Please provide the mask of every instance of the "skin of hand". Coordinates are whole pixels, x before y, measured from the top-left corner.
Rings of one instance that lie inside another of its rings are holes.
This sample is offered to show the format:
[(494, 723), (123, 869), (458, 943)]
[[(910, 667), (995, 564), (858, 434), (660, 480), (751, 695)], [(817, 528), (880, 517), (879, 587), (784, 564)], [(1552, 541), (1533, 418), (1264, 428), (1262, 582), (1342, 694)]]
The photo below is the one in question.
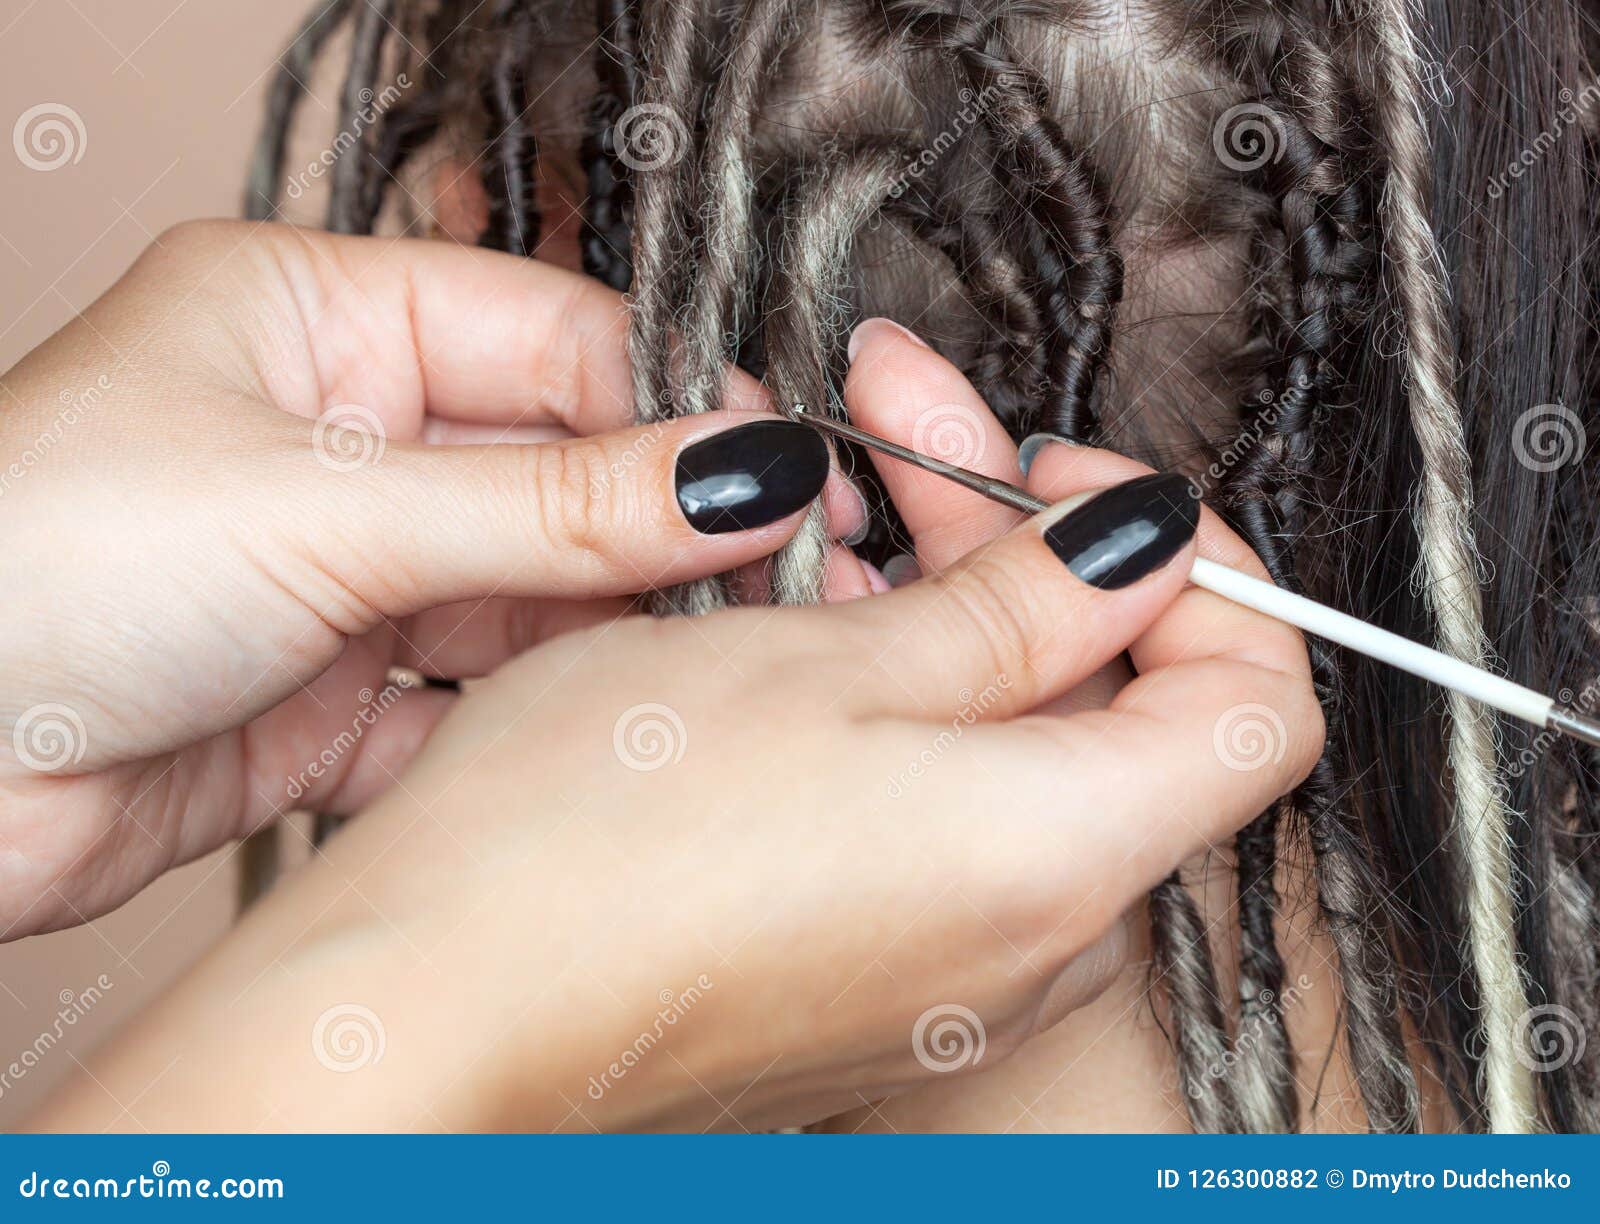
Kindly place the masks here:
[[(1150, 1070), (1170, 1066), (1167, 1037), (1157, 1027), (1136, 1022), (1147, 1010), (1148, 966), (1137, 962), (1150, 954), (1138, 903), (1103, 939), (1075, 960), (1056, 982), (1047, 1016), (1054, 1026), (1031, 1038), (1014, 1058), (987, 1062), (978, 1075), (942, 1075), (890, 1101), (857, 1103), (857, 1108), (828, 1121), (828, 1129), (840, 1131), (989, 1131), (1037, 1126), (1047, 1131), (1153, 1131), (1187, 1127), (1170, 1077)], [(1047, 489), (1106, 483), (1142, 473), (1145, 468), (1117, 454), (1059, 443), (1034, 448), (1025, 482), (1017, 446), (960, 372), (928, 352), (919, 338), (887, 320), (868, 320), (856, 332), (845, 396), (851, 420), (860, 428), (906, 445), (941, 433), (952, 461), (1005, 481)], [(918, 468), (874, 456), (875, 465), (911, 536), (919, 570), (934, 575), (1017, 525), (1024, 517), (1014, 510), (973, 496)], [(1134, 676), (1126, 658), (1118, 657), (1045, 709), (1062, 714), (1107, 708)], [(1258, 559), (1229, 534), (1211, 535), (1201, 528), (1201, 553), (1259, 577), (1267, 577)], [(1313, 1035), (1297, 1033), (1312, 1050), (1333, 1045), (1334, 1016)], [(1183, 598), (1227, 612), (1229, 604), (1193, 589)], [(1117, 997), (1106, 1008), (1082, 1010), (1115, 982)], [(1231, 869), (1214, 888), (1225, 907), (1234, 893)], [(1228, 863), (1232, 856), (1226, 841), (1209, 849), (1206, 862)], [(1309, 955), (1303, 968), (1323, 977), (1325, 956)], [(1304, 1027), (1313, 1005), (1302, 1004), (1291, 1023)], [(1284, 625), (1262, 622), (1262, 632), (1293, 635)], [(1337, 998), (1330, 985), (1317, 998)]]
[[(101, 299), (3, 377), (0, 576), (11, 595), (0, 655), (0, 939), (80, 923), (117, 906), (159, 873), (249, 832), (290, 807), (353, 813), (392, 783), (455, 698), (444, 691), (410, 692), (372, 721), (391, 664), (444, 676), (477, 676), (555, 632), (614, 619), (641, 590), (746, 565), (770, 554), (798, 527), (799, 512), (755, 530), (708, 536), (693, 531), (672, 500), (674, 457), (693, 441), (772, 413), (759, 385), (742, 374), (731, 378), (726, 413), (634, 429), (622, 298), (586, 278), (535, 262), (433, 242), (342, 238), (281, 227), (202, 221), (171, 230)], [(837, 537), (861, 524), (865, 505), (835, 470), (822, 498)], [(869, 581), (842, 548), (831, 567), (837, 591), (864, 595)], [(339, 737), (356, 741), (325, 769), (312, 764)]]
[[(804, 1123), (1001, 1060), (1082, 997), (1083, 962), (1149, 887), (1198, 850), (1225, 839), (1311, 768), (1324, 731), (1296, 632), (1184, 583), (1195, 550), (1257, 572), (1250, 550), (1209, 514), (1169, 561), (1122, 589), (1098, 589), (1075, 576), (1045, 536), (1094, 489), (1146, 471), (1119, 457), (1084, 450), (1032, 469), (1030, 488), (1060, 503), (1025, 523), (974, 523), (988, 508), (974, 499), (945, 514), (909, 472), (890, 476), (933, 574), (878, 597), (809, 608), (735, 608), (692, 621), (624, 620), (567, 633), (507, 663), (457, 703), (393, 787), (251, 913), (235, 932), (34, 1121), (41, 1127), (103, 1126), (112, 1101), (139, 1102), (112, 1124), (138, 1126), (601, 1129), (766, 1127)], [(960, 377), (937, 355), (877, 326), (863, 330), (848, 389), (854, 403)], [(1217, 728), (1241, 704), (1271, 709), (1284, 729), (1281, 750), (1250, 771), (1234, 769), (1214, 745)], [(1138, 674), (1099, 709), (1057, 704), (1126, 651)], [(365, 1033), (359, 1066), (330, 1074), (329, 1019), (344, 1016)], [(941, 523), (949, 534), (949, 559), (928, 551)], [(989, 463), (1013, 474), (1004, 448)]]

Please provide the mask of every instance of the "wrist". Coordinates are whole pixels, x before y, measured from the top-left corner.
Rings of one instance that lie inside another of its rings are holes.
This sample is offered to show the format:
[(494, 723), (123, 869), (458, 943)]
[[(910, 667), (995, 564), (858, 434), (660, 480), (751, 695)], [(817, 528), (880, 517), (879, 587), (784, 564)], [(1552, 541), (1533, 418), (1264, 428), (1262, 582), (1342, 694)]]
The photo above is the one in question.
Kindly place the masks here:
[(290, 920), (287, 906), (272, 914), (263, 905), (153, 1006), (125, 1029), (30, 1122), (35, 1128), (57, 1130), (143, 1129), (150, 1131), (392, 1131), (472, 1128), (479, 1113), (473, 1099), (450, 1079), (453, 1064), (441, 1055), (427, 1009), (405, 1006), (408, 991), (400, 961), (387, 941), (362, 924), (305, 926)]
[[(598, 894), (589, 872), (586, 910), (575, 909), (554, 876), (576, 881), (584, 875), (556, 853), (544, 859), (544, 871), (457, 867), (450, 889), (436, 888), (427, 869), (367, 873), (355, 853), (374, 828), (352, 827), (329, 848), (329, 856), (287, 879), (157, 1004), (96, 1055), (89, 1068), (31, 1121), (39, 1129), (258, 1130), (623, 1130), (704, 1126), (720, 1112), (707, 1088), (728, 1080), (712, 1066), (720, 1049), (709, 1014), (719, 999), (712, 975), (666, 968), (647, 938), (617, 932), (615, 899)], [(526, 907), (510, 901), (518, 893), (540, 897), (537, 928), (530, 932)], [(417, 828), (390, 853), (408, 856), (429, 839)], [(625, 964), (603, 950), (620, 945), (629, 951)]]
[[(723, 984), (717, 968), (724, 964), (698, 932), (719, 925), (702, 912), (691, 924), (664, 922), (664, 892), (679, 898), (705, 895), (692, 878), (676, 889), (648, 838), (636, 838), (629, 858), (592, 821), (546, 820), (522, 801), (515, 822), (504, 816), (513, 801), (485, 790), (445, 808), (425, 765), (406, 779), (406, 793), (361, 818), (330, 850), (330, 875), (362, 879), (363, 898), (345, 903), (414, 984), (413, 1007), (434, 1039), (436, 1059), (476, 1129), (648, 1129), (707, 1123), (721, 1111), (708, 1090), (728, 1100), (752, 1058), (745, 1056), (746, 1030), (731, 1013), (733, 983)], [(418, 802), (457, 814), (440, 820), (418, 817)]]

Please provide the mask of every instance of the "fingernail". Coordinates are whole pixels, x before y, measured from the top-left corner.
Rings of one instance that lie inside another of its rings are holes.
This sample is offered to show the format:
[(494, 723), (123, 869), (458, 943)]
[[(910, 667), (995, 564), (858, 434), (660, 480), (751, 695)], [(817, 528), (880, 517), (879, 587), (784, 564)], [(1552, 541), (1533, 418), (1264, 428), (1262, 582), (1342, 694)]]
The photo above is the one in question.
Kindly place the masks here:
[(907, 554), (896, 554), (888, 559), (883, 566), (882, 573), (892, 588), (902, 587), (920, 579), (922, 575), (919, 566), (913, 557)]
[(862, 561), (861, 565), (868, 581), (869, 588), (873, 594), (879, 594), (886, 593), (892, 589), (890, 582), (880, 570), (869, 562)]
[(1127, 587), (1165, 565), (1196, 533), (1200, 508), (1187, 479), (1171, 474), (1152, 474), (1105, 490), (1073, 509), (1046, 530), (1044, 540), (1075, 576), (1098, 589), (1113, 590)]
[(928, 344), (914, 333), (890, 319), (879, 317), (873, 317), (862, 321), (852, 332), (847, 345), (847, 358), (853, 362), (864, 340), (871, 337), (874, 329), (897, 333), (922, 348), (930, 348)]
[(854, 482), (846, 478), (846, 485), (860, 503), (860, 524), (839, 540), (845, 547), (853, 547), (863, 542), (870, 532), (872, 524), (871, 512), (864, 494)]
[(751, 422), (695, 442), (679, 453), (674, 471), (677, 503), (692, 529), (702, 534), (720, 534), (753, 529), (783, 518), (808, 504), (821, 492), (829, 473), (829, 453), (819, 432), (799, 422), (778, 420)]
[(1031, 435), (1022, 441), (1018, 450), (1018, 461), (1021, 472), (1025, 477), (1029, 472), (1033, 462), (1039, 452), (1048, 444), (1059, 443), (1070, 446), (1078, 445), (1067, 438), (1047, 432), (1039, 432)]

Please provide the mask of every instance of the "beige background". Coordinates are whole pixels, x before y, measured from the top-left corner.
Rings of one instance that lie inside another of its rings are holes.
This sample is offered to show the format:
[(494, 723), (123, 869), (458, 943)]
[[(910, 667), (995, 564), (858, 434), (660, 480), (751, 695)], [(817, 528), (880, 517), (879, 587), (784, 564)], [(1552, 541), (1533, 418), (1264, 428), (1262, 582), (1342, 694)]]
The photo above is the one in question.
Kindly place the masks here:
[[(154, 236), (181, 218), (238, 214), (247, 159), (270, 74), (310, 0), (4, 0), (0, 10), (0, 223), (0, 371), (7, 368), (102, 292)], [(117, 913), (78, 930), (0, 945), (0, 1128), (11, 1125), (83, 1054), (203, 950), (230, 919), (233, 869), (226, 851), (169, 876)], [(14, 128), (22, 114), (44, 103), (68, 107), (82, 119), (81, 158), (51, 170), (30, 169), (18, 153)], [(78, 996), (104, 973), (113, 986), (80, 1017), (62, 1006), (63, 991)], [(43, 1035), (36, 1064), (16, 1078), (7, 1069)]]

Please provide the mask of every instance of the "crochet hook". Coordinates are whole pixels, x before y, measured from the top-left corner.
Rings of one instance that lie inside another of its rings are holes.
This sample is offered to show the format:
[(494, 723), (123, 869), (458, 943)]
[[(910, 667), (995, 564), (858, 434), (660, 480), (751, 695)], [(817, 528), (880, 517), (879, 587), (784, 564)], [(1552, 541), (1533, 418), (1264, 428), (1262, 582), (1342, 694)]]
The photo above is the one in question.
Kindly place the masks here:
[[(1193, 584), (1256, 611), (1467, 696), (1545, 730), (1563, 734), (1600, 747), (1600, 720), (1509, 680), (1294, 593), (1199, 556), (1188, 577)], [(940, 460), (831, 418), (809, 412), (804, 404), (794, 405), (795, 416), (821, 431), (848, 440), (943, 477), (988, 498), (1030, 515), (1048, 508), (1050, 503), (1012, 484)]]

